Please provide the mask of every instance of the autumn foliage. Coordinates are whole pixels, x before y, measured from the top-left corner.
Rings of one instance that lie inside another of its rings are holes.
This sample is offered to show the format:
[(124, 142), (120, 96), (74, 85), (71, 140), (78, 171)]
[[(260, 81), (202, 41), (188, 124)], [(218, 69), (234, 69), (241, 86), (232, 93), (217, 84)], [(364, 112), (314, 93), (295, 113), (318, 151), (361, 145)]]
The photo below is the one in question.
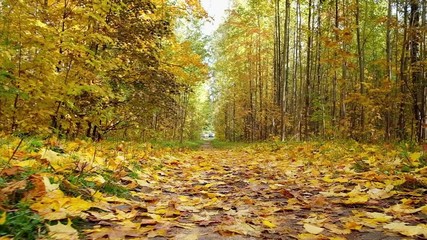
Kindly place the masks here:
[(426, 86), (426, 2), (417, 0), (405, 1), (383, 0), (378, 1), (368, 0), (310, 0), (304, 1), (276, 0), (272, 1), (250, 0), (246, 1), (235, 1), (224, 22), (216, 33), (214, 42), (216, 87), (221, 96), (217, 102), (216, 123), (218, 134), (227, 140), (243, 140), (252, 141), (270, 139), (274, 137), (281, 139), (348, 138), (365, 141), (425, 140)]
[(192, 47), (192, 43), (187, 40), (185, 36), (177, 37), (175, 31), (181, 18), (202, 19), (206, 14), (197, 1), (181, 1), (176, 4), (155, 0), (134, 1), (124, 0), (99, 0), (95, 1), (55, 0), (36, 1), (24, 0), (1, 1), (0, 9), (0, 131), (8, 133), (39, 134), (45, 135), (53, 133), (66, 138), (86, 137), (97, 139), (104, 138), (108, 135), (125, 138), (151, 139), (165, 137), (177, 139), (180, 131), (184, 134), (185, 124), (176, 125), (173, 121), (187, 117), (181, 113), (189, 107), (188, 101), (182, 101), (190, 95), (197, 84), (206, 78), (207, 70), (202, 58)]

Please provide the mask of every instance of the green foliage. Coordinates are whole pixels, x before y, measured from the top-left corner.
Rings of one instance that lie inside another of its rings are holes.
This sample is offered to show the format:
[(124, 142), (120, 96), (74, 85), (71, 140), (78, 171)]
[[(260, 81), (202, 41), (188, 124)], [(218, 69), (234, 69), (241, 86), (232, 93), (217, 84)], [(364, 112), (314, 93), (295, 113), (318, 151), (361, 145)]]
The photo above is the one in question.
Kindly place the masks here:
[(122, 185), (114, 183), (110, 181), (107, 181), (106, 183), (101, 186), (98, 190), (101, 192), (119, 197), (125, 198), (129, 198), (131, 196), (129, 190), (122, 186)]
[(41, 148), (42, 148), (44, 144), (42, 140), (36, 138), (32, 138), (28, 140), (26, 144), (26, 151), (31, 152), (39, 152)]
[(5, 187), (7, 182), (5, 178), (1, 177), (0, 178), (0, 188), (1, 188)]
[(13, 236), (14, 239), (19, 240), (29, 240), (38, 239), (39, 235), (45, 233), (46, 230), (43, 221), (40, 216), (36, 214), (31, 211), (28, 204), (20, 202), (17, 206), (17, 210), (7, 213), (6, 223), (0, 226), (0, 236)]

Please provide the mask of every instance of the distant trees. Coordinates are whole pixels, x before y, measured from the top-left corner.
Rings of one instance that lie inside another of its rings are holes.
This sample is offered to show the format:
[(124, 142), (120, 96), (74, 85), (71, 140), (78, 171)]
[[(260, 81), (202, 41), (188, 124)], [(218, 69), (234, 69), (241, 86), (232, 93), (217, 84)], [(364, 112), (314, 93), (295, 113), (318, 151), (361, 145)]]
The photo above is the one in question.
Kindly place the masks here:
[(229, 140), (260, 140), (272, 137), (306, 139), (314, 137), (333, 138), (349, 137), (359, 140), (424, 140), (426, 122), (426, 1), (418, 0), (369, 0), (365, 1), (353, 0), (285, 0), (263, 1), (252, 0), (247, 3), (235, 2), (226, 21), (216, 33), (216, 55), (217, 87), (222, 100), (217, 103), (217, 128), (223, 137)]

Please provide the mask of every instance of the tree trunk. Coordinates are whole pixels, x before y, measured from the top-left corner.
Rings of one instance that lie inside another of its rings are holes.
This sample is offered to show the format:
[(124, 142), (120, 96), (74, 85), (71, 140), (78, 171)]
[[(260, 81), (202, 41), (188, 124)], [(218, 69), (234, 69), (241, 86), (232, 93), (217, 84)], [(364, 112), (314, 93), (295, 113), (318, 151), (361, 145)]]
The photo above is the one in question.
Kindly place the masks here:
[[(363, 97), (365, 91), (364, 88), (365, 75), (364, 74), (364, 46), (362, 42), (360, 16), (360, 5), (359, 0), (356, 0), (356, 13), (355, 17), (356, 23), (357, 49), (359, 70), (359, 83), (360, 95)], [(362, 137), (364, 135), (365, 127), (365, 109), (363, 105), (360, 106), (361, 109), (360, 118), (360, 132)]]
[(306, 68), (306, 72), (305, 93), (304, 91), (305, 97), (305, 112), (304, 121), (305, 139), (308, 139), (310, 132), (309, 133), (310, 114), (310, 110), (311, 106), (310, 102), (311, 86), (311, 65), (312, 39), (312, 35), (310, 34), (312, 30), (312, 0), (309, 0), (308, 5), (308, 22), (307, 26), (309, 33), (308, 32), (307, 45), (307, 51)]

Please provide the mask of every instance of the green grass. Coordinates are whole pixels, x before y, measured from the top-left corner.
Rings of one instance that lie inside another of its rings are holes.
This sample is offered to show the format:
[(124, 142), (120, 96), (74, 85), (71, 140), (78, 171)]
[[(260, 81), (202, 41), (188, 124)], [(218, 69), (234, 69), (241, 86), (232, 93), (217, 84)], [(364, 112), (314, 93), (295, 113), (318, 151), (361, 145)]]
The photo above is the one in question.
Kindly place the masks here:
[(45, 233), (46, 231), (43, 221), (40, 216), (34, 213), (29, 209), (29, 205), (25, 203), (20, 203), (16, 206), (19, 208), (15, 211), (7, 212), (6, 223), (0, 226), (0, 236), (13, 236), (13, 239), (18, 240), (22, 239), (29, 240), (37, 239), (39, 235)]
[(129, 191), (129, 190), (118, 184), (113, 183), (113, 182), (108, 181), (102, 185), (99, 189), (99, 191), (107, 194), (112, 195), (123, 198), (129, 198), (131, 195)]

